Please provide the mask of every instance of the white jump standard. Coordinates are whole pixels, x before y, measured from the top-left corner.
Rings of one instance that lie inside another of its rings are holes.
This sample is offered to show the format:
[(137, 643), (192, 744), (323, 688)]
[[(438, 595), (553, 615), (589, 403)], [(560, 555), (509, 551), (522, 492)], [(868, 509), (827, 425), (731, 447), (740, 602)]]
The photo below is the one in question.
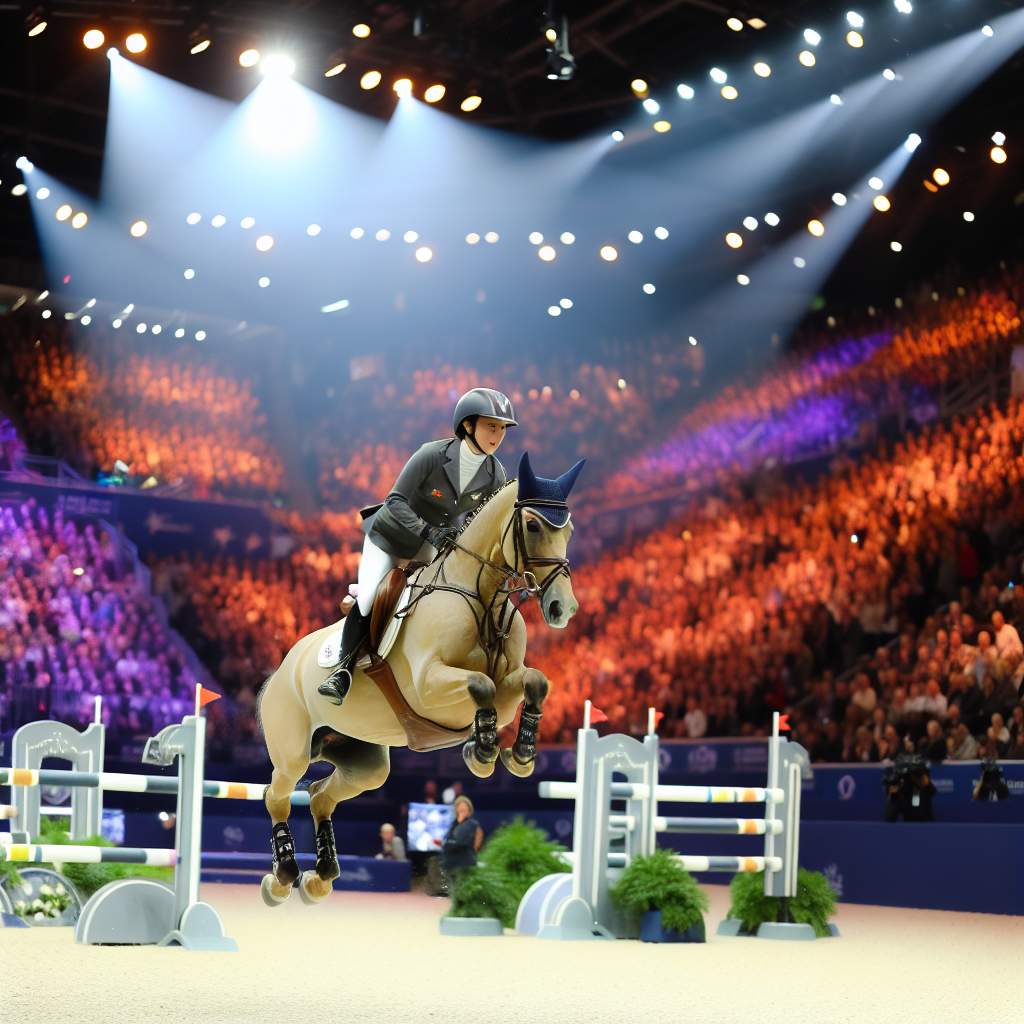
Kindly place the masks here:
[[(619, 733), (601, 737), (590, 726), (590, 704), (587, 700), (578, 740), (575, 782), (542, 782), (538, 790), (543, 798), (575, 800), (571, 874), (553, 874), (539, 880), (523, 896), (515, 923), (519, 933), (564, 939), (636, 938), (636, 926), (610, 901), (609, 888), (633, 857), (654, 853), (657, 833), (763, 835), (764, 847), (762, 856), (678, 856), (679, 864), (690, 872), (765, 872), (764, 895), (783, 898), (796, 895), (801, 782), (810, 772), (807, 751), (779, 735), (779, 714), (773, 715), (773, 733), (768, 742), (768, 784), (765, 788), (658, 785), (659, 748), (653, 709), (649, 712), (648, 733), (642, 742)], [(658, 801), (702, 803), (765, 803), (764, 818), (719, 818), (667, 817), (658, 815)], [(758, 937), (814, 939), (814, 931), (809, 924), (761, 924)], [(727, 919), (717, 930), (720, 935), (738, 935), (739, 923)], [(611, 800), (625, 800), (625, 811), (613, 811)]]

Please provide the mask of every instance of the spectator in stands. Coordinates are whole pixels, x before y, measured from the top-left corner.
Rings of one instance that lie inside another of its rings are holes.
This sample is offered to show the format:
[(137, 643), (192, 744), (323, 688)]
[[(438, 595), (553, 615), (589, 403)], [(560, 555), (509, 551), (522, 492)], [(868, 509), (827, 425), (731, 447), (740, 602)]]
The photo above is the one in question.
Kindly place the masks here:
[(927, 721), (926, 732), (919, 745), (919, 752), (930, 761), (944, 761), (948, 752), (946, 739), (943, 733), (941, 722), (934, 718)]
[(395, 826), (390, 823), (383, 823), (380, 829), (381, 849), (376, 855), (376, 859), (385, 859), (403, 861), (407, 859), (404, 841), (396, 832)]

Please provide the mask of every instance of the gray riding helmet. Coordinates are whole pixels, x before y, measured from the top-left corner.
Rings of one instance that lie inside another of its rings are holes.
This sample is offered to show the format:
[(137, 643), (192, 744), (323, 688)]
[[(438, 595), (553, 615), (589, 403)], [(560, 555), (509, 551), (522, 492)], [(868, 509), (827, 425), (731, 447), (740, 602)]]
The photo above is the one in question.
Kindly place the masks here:
[(471, 416), (483, 416), (497, 420), (510, 426), (518, 426), (511, 400), (505, 394), (493, 389), (481, 387), (469, 390), (458, 401), (453, 412), (453, 432), (459, 437), (459, 427), (464, 419)]

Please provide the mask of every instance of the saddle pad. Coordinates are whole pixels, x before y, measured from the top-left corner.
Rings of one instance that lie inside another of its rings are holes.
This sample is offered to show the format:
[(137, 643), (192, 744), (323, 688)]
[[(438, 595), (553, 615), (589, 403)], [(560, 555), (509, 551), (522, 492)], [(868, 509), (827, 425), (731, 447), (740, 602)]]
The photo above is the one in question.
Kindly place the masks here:
[[(332, 629), (322, 643), (317, 658), (318, 666), (322, 668), (333, 668), (339, 662), (344, 619)], [(396, 606), (396, 615), (392, 617), (385, 630), (378, 652), (381, 657), (386, 658), (397, 638), (403, 619), (397, 617), (397, 613), (404, 610), (410, 598), (412, 586), (406, 585)], [(369, 663), (369, 656), (364, 656), (357, 664), (363, 666)]]

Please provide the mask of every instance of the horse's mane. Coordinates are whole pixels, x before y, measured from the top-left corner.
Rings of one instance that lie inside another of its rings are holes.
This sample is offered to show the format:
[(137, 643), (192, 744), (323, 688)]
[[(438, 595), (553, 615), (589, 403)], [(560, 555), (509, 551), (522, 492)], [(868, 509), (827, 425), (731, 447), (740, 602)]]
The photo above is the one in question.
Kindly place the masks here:
[(512, 478), (494, 491), (472, 511), (468, 513), (457, 535), (461, 536), (469, 527), (475, 519), (489, 504), (494, 498), (512, 485), (518, 483), (518, 478)]

